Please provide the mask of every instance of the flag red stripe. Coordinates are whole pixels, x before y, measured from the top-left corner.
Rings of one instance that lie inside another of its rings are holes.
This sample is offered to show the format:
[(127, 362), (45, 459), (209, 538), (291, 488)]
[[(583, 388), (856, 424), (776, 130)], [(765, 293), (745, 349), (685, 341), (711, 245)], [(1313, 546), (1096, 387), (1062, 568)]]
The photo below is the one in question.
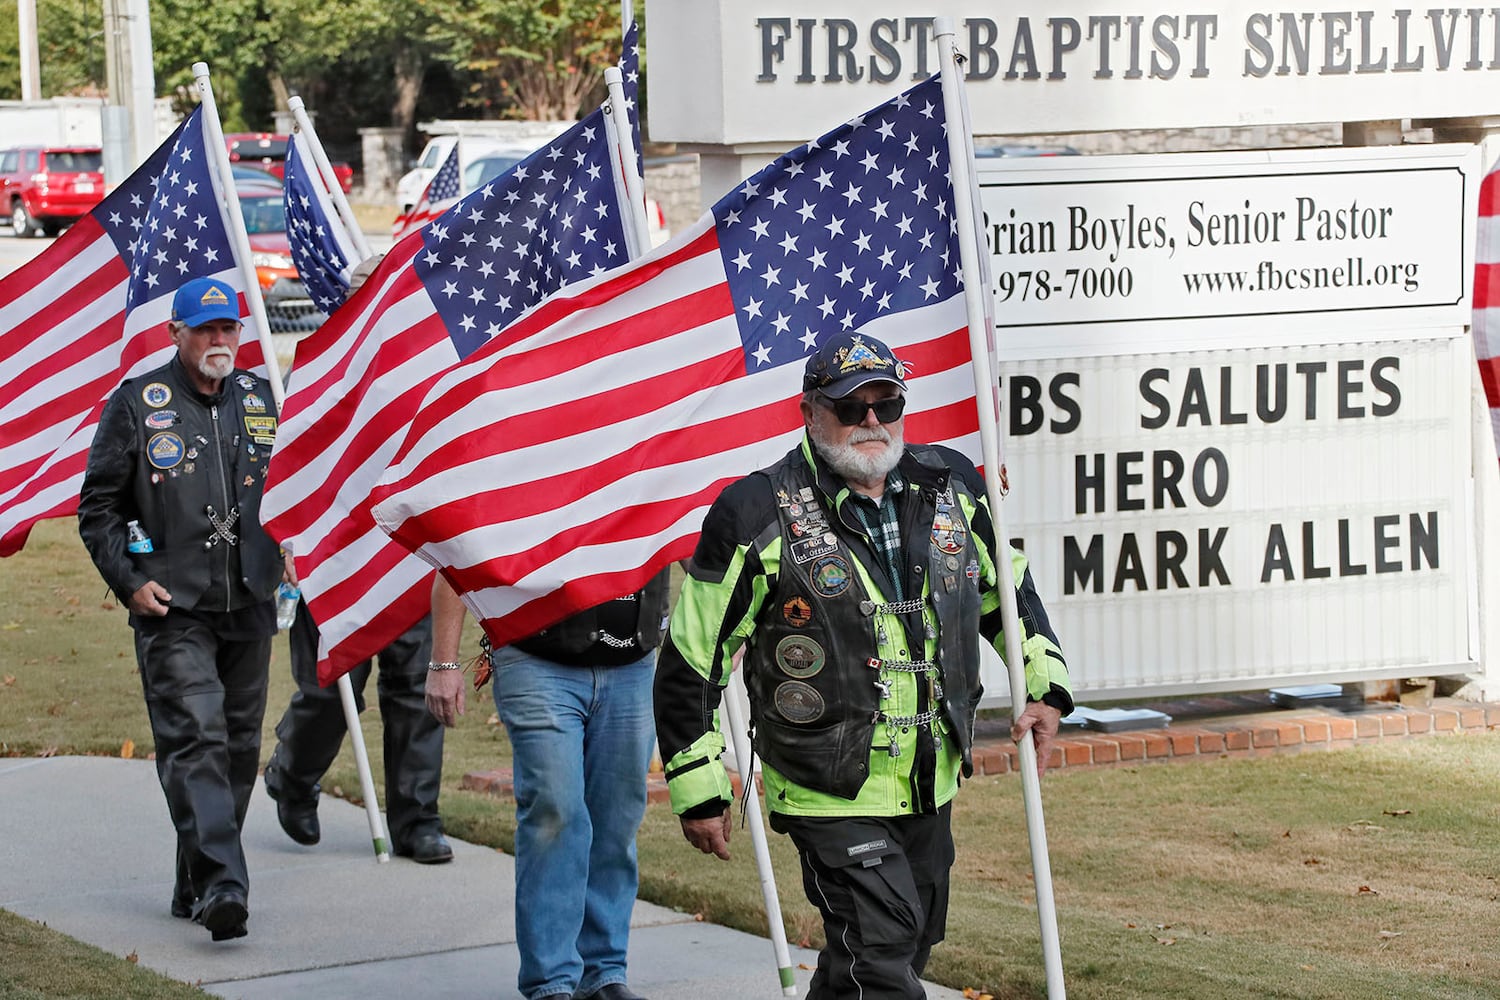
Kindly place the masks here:
[[(339, 492), (357, 469), (378, 449), (405, 431), (410, 413), (414, 412), (436, 376), (432, 375), (383, 403), (379, 411), (355, 433), (335, 456), (317, 445), (324, 442), (305, 441), (306, 447), (291, 447), (279, 456), (283, 467), (295, 469), (305, 464), (315, 464), (323, 474), (317, 487), (311, 490), (296, 504), (266, 521), (280, 538), (288, 538), (309, 530), (325, 512), (336, 504)], [(330, 427), (344, 428), (352, 425), (362, 397), (351, 394), (342, 399), (325, 419)], [(353, 506), (356, 510), (366, 505), (363, 501)]]
[(1478, 362), (1479, 371), (1487, 399), (1491, 408), (1500, 408), (1500, 358), (1480, 358)]
[(584, 520), (538, 545), (513, 554), (501, 555), (463, 567), (453, 567), (450, 578), (462, 584), (464, 592), (520, 583), (537, 570), (578, 548), (656, 535), (668, 529), (688, 511), (709, 506), (725, 487), (739, 478), (737, 474), (717, 480), (686, 496), (669, 499), (659, 498), (653, 501), (624, 507)]
[[(384, 649), (428, 613), (433, 573), (429, 572), (388, 603), (383, 613), (370, 616), (365, 624), (342, 635), (339, 641), (330, 645), (327, 658), (318, 662), (318, 680), (323, 687), (332, 684), (337, 678), (370, 658), (374, 651)], [(317, 621), (321, 612), (309, 601), (309, 610)]]
[(1500, 262), (1478, 262), (1475, 267), (1473, 306), (1476, 310), (1493, 307), (1500, 307)]
[(1500, 215), (1500, 179), (1493, 170), (1483, 178), (1479, 188), (1478, 216), (1482, 218)]

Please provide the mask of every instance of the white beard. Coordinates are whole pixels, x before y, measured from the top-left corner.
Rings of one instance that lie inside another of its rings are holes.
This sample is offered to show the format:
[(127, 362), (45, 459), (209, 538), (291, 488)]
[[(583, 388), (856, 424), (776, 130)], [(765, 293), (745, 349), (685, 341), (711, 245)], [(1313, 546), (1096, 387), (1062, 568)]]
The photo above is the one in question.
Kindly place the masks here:
[[(900, 429), (893, 433), (884, 427), (856, 427), (844, 444), (834, 444), (813, 436), (813, 444), (818, 452), (835, 472), (847, 480), (870, 482), (883, 479), (898, 465), (904, 449), (904, 439)], [(856, 445), (870, 441), (885, 441), (885, 447), (872, 455), (861, 450)]]
[(232, 372), (234, 365), (234, 353), (226, 348), (210, 348), (201, 358), (198, 365), (200, 372), (205, 376), (212, 379), (222, 379), (226, 377)]

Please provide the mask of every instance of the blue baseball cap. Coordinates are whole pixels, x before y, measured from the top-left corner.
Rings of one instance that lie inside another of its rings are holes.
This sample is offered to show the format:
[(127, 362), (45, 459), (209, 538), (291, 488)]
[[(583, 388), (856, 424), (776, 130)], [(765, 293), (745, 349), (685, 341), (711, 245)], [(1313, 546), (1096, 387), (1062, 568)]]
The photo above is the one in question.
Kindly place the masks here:
[(907, 387), (904, 377), (906, 368), (881, 341), (863, 333), (841, 333), (826, 339), (808, 359), (803, 380), (803, 391), (818, 390), (830, 398), (842, 398), (864, 385), (879, 381), (891, 382), (904, 391)]
[(171, 317), (193, 329), (210, 321), (224, 319), (240, 321), (239, 296), (235, 289), (227, 283), (217, 279), (204, 277), (191, 280), (182, 285), (175, 293)]

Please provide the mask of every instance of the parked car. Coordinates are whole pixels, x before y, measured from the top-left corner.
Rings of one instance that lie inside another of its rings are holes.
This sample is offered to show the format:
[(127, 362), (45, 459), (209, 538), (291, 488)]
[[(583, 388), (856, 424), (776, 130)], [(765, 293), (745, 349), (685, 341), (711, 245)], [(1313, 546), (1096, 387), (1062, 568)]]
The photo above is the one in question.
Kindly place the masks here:
[(276, 181), (236, 180), (236, 193), (250, 244), (252, 260), (262, 292), (271, 333), (305, 333), (316, 329), (327, 318), (311, 300), (295, 266), (287, 233), (282, 186)]
[[(232, 163), (241, 162), (260, 167), (281, 180), (284, 173), (284, 164), (290, 140), (289, 135), (266, 133), (235, 133), (224, 136)], [(332, 166), (344, 192), (349, 193), (352, 189), (353, 169), (348, 163), (333, 162)]]
[(283, 184), (283, 179), (260, 167), (238, 162), (231, 162), (231, 173), (234, 184), (238, 184), (242, 182), (259, 182), (279, 186)]
[[(459, 140), (459, 136), (454, 134), (436, 135), (428, 141), (414, 166), (398, 180), (396, 192), (398, 206), (403, 214), (409, 212), (420, 199), (430, 181)], [(463, 137), (465, 159), (470, 162), (493, 156), (510, 157), (512, 166), (538, 148), (541, 142), (528, 145), (514, 141), (483, 136), (469, 135)], [(464, 174), (466, 193), (479, 185), (467, 183), (470, 173), (466, 164)]]
[(42, 233), (52, 237), (95, 207), (105, 195), (101, 148), (87, 146), (30, 146), (9, 149), (0, 154), (0, 191), (6, 215), (17, 237), (26, 238)]

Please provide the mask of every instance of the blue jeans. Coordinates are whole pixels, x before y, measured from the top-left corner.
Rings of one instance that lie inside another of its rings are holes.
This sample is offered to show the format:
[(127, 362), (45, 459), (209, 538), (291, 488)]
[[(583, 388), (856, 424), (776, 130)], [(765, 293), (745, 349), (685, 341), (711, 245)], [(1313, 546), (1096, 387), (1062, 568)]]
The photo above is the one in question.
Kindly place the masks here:
[(655, 653), (625, 666), (595, 668), (560, 665), (507, 646), (494, 652), (493, 696), (513, 749), (514, 790), (517, 805), (515, 918), (520, 962), (518, 989), (530, 1000), (551, 994), (592, 993), (608, 983), (625, 983), (629, 926), (638, 885), (635, 837), (647, 803), (645, 781), (654, 742), (652, 695)]

